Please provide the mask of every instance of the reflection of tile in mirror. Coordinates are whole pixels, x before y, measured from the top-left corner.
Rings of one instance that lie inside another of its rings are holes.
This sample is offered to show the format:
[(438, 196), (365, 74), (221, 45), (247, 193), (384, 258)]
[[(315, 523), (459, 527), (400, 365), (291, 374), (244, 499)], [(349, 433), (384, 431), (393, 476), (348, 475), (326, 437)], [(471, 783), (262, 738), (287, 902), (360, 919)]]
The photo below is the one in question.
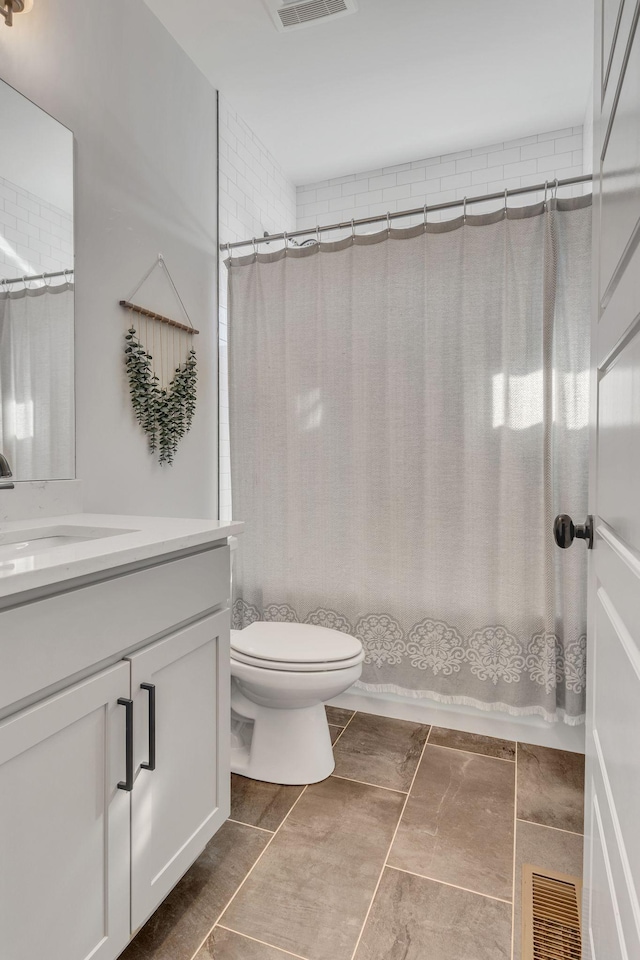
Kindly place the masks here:
[(73, 133), (6, 83), (0, 82), (0, 210), (0, 310), (2, 345), (0, 352), (0, 408), (3, 423), (2, 452), (8, 460), (15, 480), (72, 479), (75, 475), (73, 245)]

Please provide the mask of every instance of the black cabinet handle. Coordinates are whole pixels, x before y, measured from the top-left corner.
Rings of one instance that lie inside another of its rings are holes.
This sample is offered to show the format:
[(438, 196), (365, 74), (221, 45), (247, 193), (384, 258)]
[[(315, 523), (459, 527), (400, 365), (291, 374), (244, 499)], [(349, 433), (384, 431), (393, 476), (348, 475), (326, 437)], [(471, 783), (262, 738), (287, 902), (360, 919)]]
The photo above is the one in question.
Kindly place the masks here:
[(128, 792), (133, 790), (134, 773), (133, 760), (133, 700), (124, 698), (118, 698), (117, 703), (125, 707), (126, 713), (126, 730), (125, 734), (126, 750), (126, 780), (118, 782), (117, 787)]
[(140, 688), (147, 691), (149, 695), (148, 708), (149, 736), (148, 754), (149, 758), (147, 763), (141, 763), (141, 768), (150, 771), (154, 771), (156, 767), (156, 688), (154, 684), (146, 683), (141, 683)]
[(584, 524), (575, 525), (569, 515), (561, 514), (555, 517), (553, 529), (555, 541), (560, 548), (565, 549), (571, 546), (575, 538), (586, 540), (588, 550), (593, 548), (593, 534), (594, 530), (593, 517), (589, 515)]

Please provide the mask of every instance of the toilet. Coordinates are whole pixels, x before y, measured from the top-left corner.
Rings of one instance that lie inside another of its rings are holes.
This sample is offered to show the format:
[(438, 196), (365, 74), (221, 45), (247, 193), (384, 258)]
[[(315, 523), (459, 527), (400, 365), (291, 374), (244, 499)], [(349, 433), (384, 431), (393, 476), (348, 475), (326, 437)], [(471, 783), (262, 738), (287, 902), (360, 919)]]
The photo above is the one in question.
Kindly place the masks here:
[(308, 624), (257, 621), (240, 631), (231, 630), (232, 724), (231, 771), (256, 780), (289, 785), (313, 783), (323, 780), (331, 774), (335, 765), (324, 703), (343, 692), (361, 676), (364, 651), (359, 640), (342, 632)]

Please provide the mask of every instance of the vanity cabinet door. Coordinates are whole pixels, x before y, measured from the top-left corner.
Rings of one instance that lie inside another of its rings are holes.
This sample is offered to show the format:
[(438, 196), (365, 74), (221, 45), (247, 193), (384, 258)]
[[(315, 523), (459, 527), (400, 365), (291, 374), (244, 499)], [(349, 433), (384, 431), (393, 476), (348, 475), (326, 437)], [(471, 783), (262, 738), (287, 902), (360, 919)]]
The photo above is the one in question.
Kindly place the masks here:
[(125, 732), (125, 709), (117, 700), (129, 697), (129, 664), (122, 662), (0, 722), (0, 955), (3, 960), (114, 960), (129, 941), (129, 794), (116, 786), (126, 777)]
[[(135, 783), (132, 798), (132, 933), (136, 932), (178, 881), (229, 815), (229, 739), (230, 735), (229, 674), (229, 610), (224, 610), (149, 646), (131, 656), (131, 696), (134, 701), (135, 759)], [(155, 705), (155, 725), (151, 715)]]

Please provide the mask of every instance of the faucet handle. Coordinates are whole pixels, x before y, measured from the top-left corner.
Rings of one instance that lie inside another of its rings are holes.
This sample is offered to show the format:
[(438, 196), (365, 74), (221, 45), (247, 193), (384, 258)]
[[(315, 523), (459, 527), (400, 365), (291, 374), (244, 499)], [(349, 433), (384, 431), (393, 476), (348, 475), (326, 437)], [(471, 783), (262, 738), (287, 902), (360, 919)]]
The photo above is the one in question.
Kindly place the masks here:
[(15, 485), (11, 482), (2, 482), (3, 478), (9, 478), (13, 476), (9, 463), (5, 456), (0, 452), (0, 489), (13, 489)]

